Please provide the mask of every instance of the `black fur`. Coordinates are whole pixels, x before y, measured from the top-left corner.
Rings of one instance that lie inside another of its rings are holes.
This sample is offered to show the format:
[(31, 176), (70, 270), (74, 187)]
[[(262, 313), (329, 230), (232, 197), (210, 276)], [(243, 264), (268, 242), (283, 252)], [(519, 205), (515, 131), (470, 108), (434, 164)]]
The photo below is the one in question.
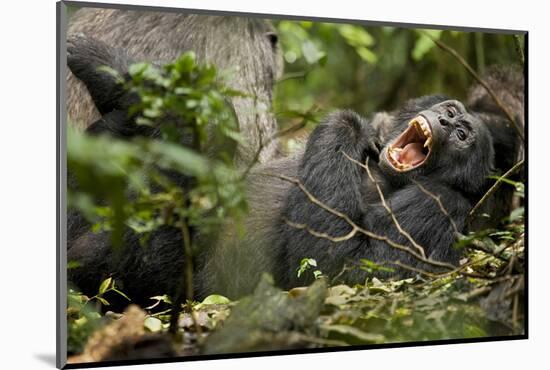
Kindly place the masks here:
[[(79, 267), (68, 270), (68, 280), (86, 294), (91, 296), (96, 294), (101, 281), (108, 277), (113, 277), (121, 289), (136, 303), (146, 305), (152, 303), (148, 298), (161, 294), (175, 295), (179, 293), (183, 274), (183, 259), (181, 229), (169, 226), (163, 226), (155, 230), (146, 240), (145, 245), (140, 241), (140, 235), (130, 228), (125, 228), (123, 235), (123, 249), (118, 252), (113, 250), (112, 239), (109, 232), (94, 233), (90, 230), (91, 226), (79, 211), (71, 209), (68, 213), (67, 227), (68, 231), (67, 252), (68, 261), (78, 261)], [(67, 62), (72, 73), (84, 83), (102, 116), (87, 127), (86, 132), (91, 135), (107, 134), (122, 139), (130, 139), (136, 137), (160, 138), (162, 122), (157, 122), (152, 126), (136, 124), (136, 115), (129, 115), (129, 107), (139, 102), (139, 96), (132, 92), (128, 92), (114, 76), (98, 67), (106, 66), (116, 71), (123, 79), (128, 78), (127, 68), (133, 61), (124, 50), (110, 47), (98, 40), (82, 35), (74, 35), (68, 38)], [(191, 180), (188, 176), (178, 173), (162, 171), (177, 185), (185, 189), (189, 187)], [(114, 294), (108, 298), (115, 308), (121, 308), (129, 302)], [(182, 131), (180, 137), (180, 145), (192, 146), (192, 136)], [(78, 188), (77, 180), (68, 172), (68, 187)]]
[[(498, 174), (503, 174), (524, 157), (524, 147), (519, 136), (507, 117), (482, 85), (476, 84), (470, 90), (468, 96), (468, 105), (488, 127), (493, 138), (495, 157), (495, 169)], [(504, 67), (498, 67), (492, 66), (482, 78), (512, 114), (514, 119), (521, 128), (525, 128), (524, 103), (524, 72), (519, 68), (510, 66)], [(512, 207), (520, 205), (513, 202), (514, 188), (508, 185), (502, 186), (489, 198), (488, 198), (471, 221), (471, 227), (477, 230), (494, 227), (510, 214)], [(520, 181), (525, 178), (523, 169), (510, 179)], [(479, 216), (483, 214), (490, 214), (490, 218)]]

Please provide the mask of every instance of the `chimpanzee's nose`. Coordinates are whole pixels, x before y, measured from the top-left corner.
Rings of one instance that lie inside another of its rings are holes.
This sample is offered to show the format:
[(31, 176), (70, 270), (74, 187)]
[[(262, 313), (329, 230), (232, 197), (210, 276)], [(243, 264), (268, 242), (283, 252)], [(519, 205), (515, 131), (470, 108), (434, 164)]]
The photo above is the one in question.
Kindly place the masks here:
[(450, 123), (445, 117), (441, 116), (438, 117), (439, 123), (443, 126), (448, 126)]

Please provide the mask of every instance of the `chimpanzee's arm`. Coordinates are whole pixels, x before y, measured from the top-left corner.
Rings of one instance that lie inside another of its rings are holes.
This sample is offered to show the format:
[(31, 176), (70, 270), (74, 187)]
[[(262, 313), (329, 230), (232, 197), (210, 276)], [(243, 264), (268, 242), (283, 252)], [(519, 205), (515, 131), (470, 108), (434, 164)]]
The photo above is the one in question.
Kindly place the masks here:
[(378, 160), (379, 150), (374, 130), (368, 121), (351, 111), (339, 111), (328, 116), (310, 135), (298, 173), (300, 181), (310, 192), (322, 202), (335, 209), (346, 213), (351, 217), (357, 216), (362, 202), (360, 188), (365, 171), (358, 164), (351, 161), (347, 156), (363, 163), (368, 155)]
[[(456, 232), (463, 233), (465, 220), (471, 207), (470, 202), (459, 193), (445, 186), (427, 181), (421, 183), (422, 189), (416, 184), (409, 185), (387, 196), (386, 201), (396, 218), (401, 228), (410, 234), (415, 242), (423, 248), (426, 256), (434, 260), (453, 264), (457, 264), (462, 251), (454, 249), (453, 245), (457, 237)], [(418, 251), (399, 230), (387, 211), (380, 204), (371, 208), (364, 215), (364, 219), (362, 224), (364, 228), (378, 235), (385, 236), (391, 240), (405, 246), (418, 253)], [(434, 271), (434, 266), (427, 265), (407, 253), (393, 247), (382, 241), (371, 239), (369, 250), (365, 250), (356, 258), (366, 258), (376, 262), (391, 263), (395, 261), (399, 261), (417, 268)], [(444, 211), (434, 197), (439, 197)], [(431, 195), (426, 194), (423, 190), (427, 190)]]
[(67, 63), (72, 73), (85, 84), (97, 108), (102, 115), (106, 114), (114, 110), (126, 110), (133, 104), (138, 103), (138, 98), (136, 94), (128, 93), (120, 82), (114, 76), (100, 68), (104, 66), (113, 69), (123, 78), (127, 75), (128, 66), (133, 62), (125, 50), (111, 47), (101, 41), (80, 34), (69, 36), (67, 42)]
[[(310, 136), (298, 170), (298, 179), (309, 192), (326, 206), (345, 214), (357, 223), (361, 224), (364, 208), (361, 191), (362, 180), (365, 175), (364, 169), (347, 158), (343, 153), (356, 160), (363, 162), (368, 155), (378, 157), (378, 150), (374, 140), (373, 129), (368, 122), (355, 113), (348, 111), (342, 111), (331, 115), (313, 131)], [(295, 270), (303, 258), (314, 258), (323, 272), (330, 276), (335, 276), (347, 261), (347, 255), (360, 246), (361, 239), (356, 237), (343, 240), (337, 243), (329, 239), (349, 235), (352, 227), (344, 220), (334, 215), (311, 201), (301, 189), (294, 185), (288, 191), (282, 215), (282, 220), (277, 235), (278, 250), (282, 251), (280, 258), (280, 268), (285, 273), (275, 274), (286, 277), (279, 282), (282, 286), (289, 287), (306, 283), (309, 275), (297, 278)], [(313, 235), (310, 231), (325, 233), (329, 238), (321, 238)], [(304, 230), (305, 226), (311, 230)]]

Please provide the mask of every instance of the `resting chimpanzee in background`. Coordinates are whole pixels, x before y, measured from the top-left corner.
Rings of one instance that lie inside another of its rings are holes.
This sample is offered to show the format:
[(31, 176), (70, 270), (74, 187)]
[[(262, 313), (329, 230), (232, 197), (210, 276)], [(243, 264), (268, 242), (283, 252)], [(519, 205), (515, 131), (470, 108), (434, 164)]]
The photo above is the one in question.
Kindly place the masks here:
[[(504, 173), (520, 160), (524, 158), (524, 148), (520, 138), (511, 124), (484, 87), (476, 83), (469, 91), (467, 104), (480, 118), (488, 127), (493, 138), (495, 154), (495, 169), (500, 174)], [(483, 79), (513, 115), (520, 127), (525, 127), (524, 104), (524, 74), (519, 68), (510, 67), (491, 68)], [(512, 207), (517, 205), (512, 202), (515, 189), (511, 186), (501, 186), (492, 196), (485, 201), (471, 222), (471, 227), (476, 230), (493, 227), (510, 214)], [(510, 176), (512, 180), (520, 181), (524, 179), (524, 173), (521, 169), (516, 175)], [(490, 218), (479, 216), (484, 214), (490, 214)]]
[[(401, 224), (426, 251), (427, 256), (436, 260), (456, 263), (460, 252), (451, 249), (454, 233), (450, 222), (433, 199), (421, 191), (412, 178), (441, 199), (460, 232), (465, 230), (464, 217), (482, 192), (493, 160), (493, 146), (489, 131), (475, 114), (467, 112), (461, 103), (437, 95), (413, 100), (396, 113), (391, 115), (387, 124), (392, 130), (384, 141), (375, 125), (351, 112), (342, 112), (331, 115), (312, 133), (304, 153), (268, 162), (257, 167), (248, 180), (248, 197), (250, 212), (244, 226), (247, 233), (243, 239), (239, 239), (230, 225), (218, 235), (218, 242), (201, 245), (195, 284), (199, 298), (214, 292), (236, 298), (248, 293), (254, 288), (262, 271), (272, 272), (281, 286), (288, 287), (308, 281), (296, 279), (296, 269), (301, 258), (309, 257), (317, 259), (320, 269), (333, 278), (345, 265), (364, 257), (380, 263), (398, 261), (424, 269), (430, 268), (381, 242), (358, 235), (340, 243), (334, 243), (287, 225), (283, 218), (335, 237), (349, 233), (349, 226), (307, 200), (302, 192), (292, 184), (265, 173), (281, 174), (298, 179), (318, 198), (329, 206), (350, 216), (358, 225), (403, 244), (407, 243), (393, 225), (364, 169), (344, 157), (342, 151), (360, 162), (369, 157), (369, 166), (381, 185), (385, 196)], [(98, 287), (91, 282), (112, 273), (137, 302), (145, 302), (150, 296), (172, 292), (183, 268), (180, 234), (162, 227), (155, 232), (146, 248), (139, 247), (136, 235), (129, 233), (125, 241), (130, 251), (121, 265), (109, 265), (110, 242), (106, 234), (100, 235), (86, 231), (75, 239), (69, 236), (69, 260), (78, 260), (83, 267), (72, 272), (70, 278), (82, 288), (83, 284), (92, 290)], [(96, 78), (85, 78), (98, 72), (86, 54), (70, 51), (69, 66), (84, 81), (99, 105), (103, 105), (94, 90), (109, 92), (111, 104), (116, 108), (90, 127), (101, 127), (100, 131), (107, 131), (132, 136), (137, 129), (132, 120), (115, 114), (128, 98), (117, 86)], [(366, 273), (357, 269), (340, 276), (342, 282), (362, 281)], [(93, 50), (107, 61), (120, 53), (99, 45)], [(432, 139), (425, 148), (426, 138), (419, 128), (431, 131)], [(77, 38), (72, 46), (85, 50), (94, 44), (81, 45)], [(416, 123), (407, 128), (413, 117)], [(385, 148), (378, 154), (381, 143)]]
[[(229, 84), (231, 88), (254, 97), (228, 97), (238, 118), (240, 130), (245, 139), (246, 145), (239, 145), (235, 159), (237, 164), (248, 165), (254, 157), (260, 142), (260, 137), (269, 138), (277, 131), (277, 124), (274, 116), (271, 112), (272, 96), (275, 82), (282, 73), (282, 59), (276, 32), (268, 20), (240, 17), (194, 15), (163, 12), (90, 8), (81, 8), (71, 16), (68, 28), (68, 35), (83, 34), (100, 41), (112, 48), (124, 48), (135, 60), (165, 63), (173, 60), (186, 51), (192, 50), (196, 53), (198, 60), (214, 64), (218, 70), (229, 70), (233, 74)], [(86, 127), (100, 118), (101, 114), (97, 110), (85, 86), (69, 72), (67, 83), (67, 105), (69, 121), (80, 127)], [(277, 140), (273, 140), (262, 149), (258, 161), (263, 162), (272, 157), (278, 152)]]

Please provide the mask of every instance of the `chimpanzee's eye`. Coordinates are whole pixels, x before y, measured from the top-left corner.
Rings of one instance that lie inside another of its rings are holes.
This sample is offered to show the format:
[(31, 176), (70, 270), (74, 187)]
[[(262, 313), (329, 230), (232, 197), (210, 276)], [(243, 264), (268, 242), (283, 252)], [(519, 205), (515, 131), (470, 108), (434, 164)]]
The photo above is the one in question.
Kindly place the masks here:
[(464, 141), (466, 139), (467, 135), (466, 131), (460, 128), (458, 128), (456, 132), (458, 138), (462, 141)]
[(454, 118), (456, 114), (455, 115), (455, 111), (453, 107), (449, 107), (447, 110), (447, 116), (450, 118)]

